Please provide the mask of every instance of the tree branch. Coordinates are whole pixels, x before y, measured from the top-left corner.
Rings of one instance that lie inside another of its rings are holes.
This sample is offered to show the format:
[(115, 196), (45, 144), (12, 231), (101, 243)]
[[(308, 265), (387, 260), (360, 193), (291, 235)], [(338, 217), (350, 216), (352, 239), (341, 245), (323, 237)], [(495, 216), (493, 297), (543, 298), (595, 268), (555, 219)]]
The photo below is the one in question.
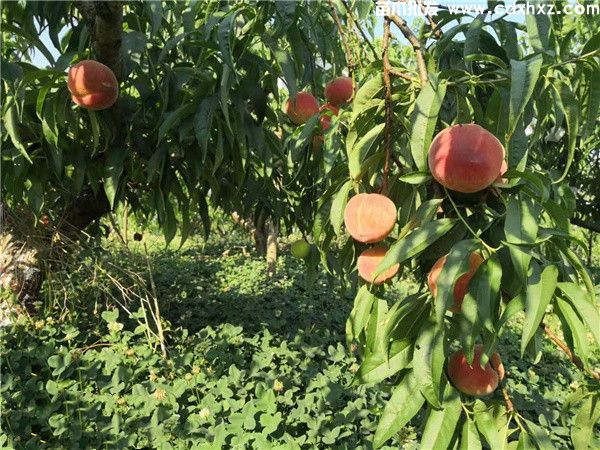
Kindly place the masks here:
[(390, 75), (393, 75), (404, 79), (409, 81), (413, 81), (413, 77), (407, 74), (395, 69), (391, 67), (388, 68)]
[(573, 224), (586, 229), (593, 232), (600, 233), (600, 223), (592, 222), (593, 221), (588, 221), (576, 218), (571, 218), (570, 220), (571, 224)]
[(434, 20), (430, 14), (428, 14), (427, 9), (424, 4), (422, 0), (416, 0), (419, 5), (421, 10), (425, 15), (430, 25), (433, 34), (436, 39), (440, 39), (442, 37), (442, 33), (440, 29), (439, 30), (438, 25)]
[(92, 47), (96, 59), (110, 68), (115, 74), (117, 79), (121, 79), (121, 74), (120, 51), (122, 40), (123, 12), (123, 2), (116, 1), (80, 0), (75, 2), (76, 7), (80, 12), (90, 31), (92, 42)]
[(385, 18), (389, 18), (398, 28), (411, 45), (415, 53), (419, 76), (422, 86), (428, 82), (428, 74), (423, 51), (419, 40), (410, 28), (405, 20), (393, 13), (387, 1), (383, 0), (378, 1), (374, 0), (378, 7), (383, 8)]
[(390, 20), (387, 16), (384, 20), (383, 31), (383, 41), (382, 45), (383, 49), (382, 59), (383, 63), (383, 78), (385, 89), (385, 126), (384, 137), (385, 157), (383, 175), (383, 179), (381, 187), (381, 191), (384, 195), (387, 191), (387, 185), (390, 168), (390, 159), (392, 152), (392, 121), (393, 111), (391, 87), (389, 53), (390, 25)]
[(349, 47), (346, 38), (341, 21), (338, 16), (334, 5), (333, 0), (329, 0), (332, 15), (338, 29), (345, 51), (346, 59), (348, 63), (348, 67), (350, 76), (354, 81), (354, 77), (353, 75), (355, 66), (353, 58)]
[(558, 338), (546, 324), (542, 322), (539, 326), (545, 333), (550, 340), (559, 348), (563, 351), (574, 365), (580, 370), (590, 375), (597, 380), (600, 381), (600, 374), (595, 371), (591, 370), (585, 368), (581, 360), (563, 341)]
[(352, 18), (352, 21), (355, 27), (359, 32), (362, 37), (363, 41), (367, 43), (368, 46), (376, 59), (378, 56), (377, 52), (371, 41), (367, 37), (365, 32), (362, 28), (357, 20), (354, 20), (351, 9), (348, 5), (347, 0), (342, 0), (342, 4), (343, 3), (348, 15)]

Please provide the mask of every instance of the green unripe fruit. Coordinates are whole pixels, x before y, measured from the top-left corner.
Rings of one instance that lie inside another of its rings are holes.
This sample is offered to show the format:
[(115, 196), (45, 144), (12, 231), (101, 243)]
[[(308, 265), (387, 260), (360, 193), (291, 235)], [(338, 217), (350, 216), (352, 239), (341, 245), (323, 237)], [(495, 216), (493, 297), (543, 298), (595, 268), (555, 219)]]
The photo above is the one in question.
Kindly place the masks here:
[(311, 247), (309, 243), (302, 239), (295, 242), (291, 245), (291, 253), (294, 257), (299, 258), (306, 258), (310, 253), (310, 249)]

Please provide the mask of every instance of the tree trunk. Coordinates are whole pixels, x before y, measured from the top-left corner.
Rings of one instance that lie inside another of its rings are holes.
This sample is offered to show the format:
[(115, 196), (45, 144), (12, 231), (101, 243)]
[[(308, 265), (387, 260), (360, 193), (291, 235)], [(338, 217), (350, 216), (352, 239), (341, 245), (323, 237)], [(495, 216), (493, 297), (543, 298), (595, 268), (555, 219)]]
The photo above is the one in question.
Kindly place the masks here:
[[(44, 253), (43, 247), (47, 247), (48, 239), (45, 235), (31, 226), (32, 219), (22, 214), (20, 220), (7, 214), (2, 218), (0, 237), (0, 293), (2, 294), (0, 302), (0, 322), (3, 326), (9, 323), (8, 315), (14, 313), (18, 315), (35, 313), (35, 305), (42, 282), (42, 274), (41, 263)], [(9, 300), (11, 292), (19, 302), (14, 304)]]
[(261, 211), (258, 216), (254, 225), (253, 235), (255, 243), (255, 249), (260, 256), (266, 256), (267, 250), (267, 242), (266, 219), (264, 215)]
[(277, 241), (279, 228), (278, 223), (275, 223), (271, 218), (267, 222), (267, 236), (266, 251), (267, 269), (269, 276), (274, 276), (276, 270), (277, 250)]
[(230, 215), (235, 223), (241, 226), (246, 230), (252, 233), (254, 240), (256, 252), (260, 255), (265, 257), (267, 261), (268, 272), (270, 276), (274, 276), (277, 256), (277, 242), (279, 229), (279, 225), (270, 218), (266, 219), (263, 213), (259, 213), (255, 224), (253, 221), (244, 219), (235, 212)]

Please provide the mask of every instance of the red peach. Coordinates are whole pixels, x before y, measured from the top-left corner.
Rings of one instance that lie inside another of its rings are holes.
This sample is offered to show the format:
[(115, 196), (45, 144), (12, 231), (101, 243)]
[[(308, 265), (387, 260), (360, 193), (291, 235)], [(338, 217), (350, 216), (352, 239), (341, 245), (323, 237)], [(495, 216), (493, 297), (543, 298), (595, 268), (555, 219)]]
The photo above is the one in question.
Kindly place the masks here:
[(483, 369), (480, 364), (480, 360), (483, 353), (483, 346), (479, 344), (474, 347), (474, 357), (472, 365), (468, 364), (465, 354), (462, 350), (456, 352), (451, 355), (448, 361), (447, 372), (448, 377), (452, 384), (460, 391), (466, 394), (479, 397), (491, 394), (497, 387), (499, 382), (504, 376), (504, 369), (499, 355), (495, 352), (490, 359), (491, 363), (487, 362)]
[(335, 79), (328, 83), (325, 89), (325, 96), (329, 103), (335, 106), (338, 106), (349, 102), (353, 96), (352, 78), (343, 76)]
[(388, 247), (382, 246), (377, 246), (365, 250), (358, 256), (358, 272), (360, 277), (367, 282), (375, 284), (381, 284), (395, 276), (399, 269), (399, 264), (396, 264), (382, 272), (381, 274), (374, 278), (376, 270), (388, 250)]
[(311, 117), (319, 112), (319, 107), (316, 98), (311, 94), (307, 92), (298, 92), (296, 96), (287, 100), (284, 110), (291, 122), (297, 125), (300, 125), (307, 122)]
[(394, 203), (386, 196), (379, 194), (371, 194), (361, 193), (351, 198), (348, 202), (344, 212), (344, 220), (346, 228), (351, 236), (357, 241), (365, 243), (371, 243), (378, 242), (384, 239), (393, 229), (397, 219), (397, 209)]
[[(449, 308), (449, 310), (455, 313), (460, 313), (463, 300), (468, 288), (468, 285), (475, 273), (484, 260), (478, 253), (472, 253), (469, 258), (469, 268), (468, 272), (460, 276), (456, 281), (453, 292), (454, 302)], [(437, 296), (437, 280), (447, 259), (448, 254), (438, 259), (432, 268), (428, 276), (428, 285), (434, 298)]]
[[(321, 114), (320, 119), (320, 123), (323, 131), (330, 129), (331, 119), (331, 115), (337, 116), (339, 113), (339, 108), (329, 103), (325, 103), (320, 109)], [(325, 112), (330, 110), (331, 114)]]
[(503, 145), (493, 134), (476, 124), (461, 124), (449, 127), (437, 134), (430, 147), (428, 157), (428, 164), (433, 177), (441, 184), (447, 188), (462, 193), (473, 193), (486, 188), (496, 180), (500, 171), (505, 151)]
[(499, 174), (495, 181), (495, 183), (507, 184), (508, 180), (502, 177), (507, 172), (508, 168), (506, 160), (503, 159), (502, 162)]
[(110, 68), (100, 62), (93, 60), (83, 60), (70, 68), (68, 74), (67, 86), (71, 94), (72, 100), (78, 105), (91, 110), (98, 110), (107, 109), (115, 103), (118, 97), (119, 91), (118, 81)]

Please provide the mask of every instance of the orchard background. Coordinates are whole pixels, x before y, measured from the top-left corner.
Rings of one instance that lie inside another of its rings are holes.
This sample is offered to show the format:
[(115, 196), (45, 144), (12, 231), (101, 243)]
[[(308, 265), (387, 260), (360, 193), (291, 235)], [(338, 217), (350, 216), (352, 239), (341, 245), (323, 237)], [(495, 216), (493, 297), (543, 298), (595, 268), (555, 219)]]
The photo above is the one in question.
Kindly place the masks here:
[[(493, 15), (494, 0), (481, 15), (454, 14), (443, 8), (434, 16), (409, 19), (368, 1), (335, 0), (307, 2), (114, 2), (2, 2), (2, 107), (0, 285), (2, 290), (1, 423), (2, 448), (209, 448), (493, 448), (599, 448), (600, 407), (599, 357), (600, 213), (600, 15)], [(559, 10), (568, 2), (550, 1)]]

